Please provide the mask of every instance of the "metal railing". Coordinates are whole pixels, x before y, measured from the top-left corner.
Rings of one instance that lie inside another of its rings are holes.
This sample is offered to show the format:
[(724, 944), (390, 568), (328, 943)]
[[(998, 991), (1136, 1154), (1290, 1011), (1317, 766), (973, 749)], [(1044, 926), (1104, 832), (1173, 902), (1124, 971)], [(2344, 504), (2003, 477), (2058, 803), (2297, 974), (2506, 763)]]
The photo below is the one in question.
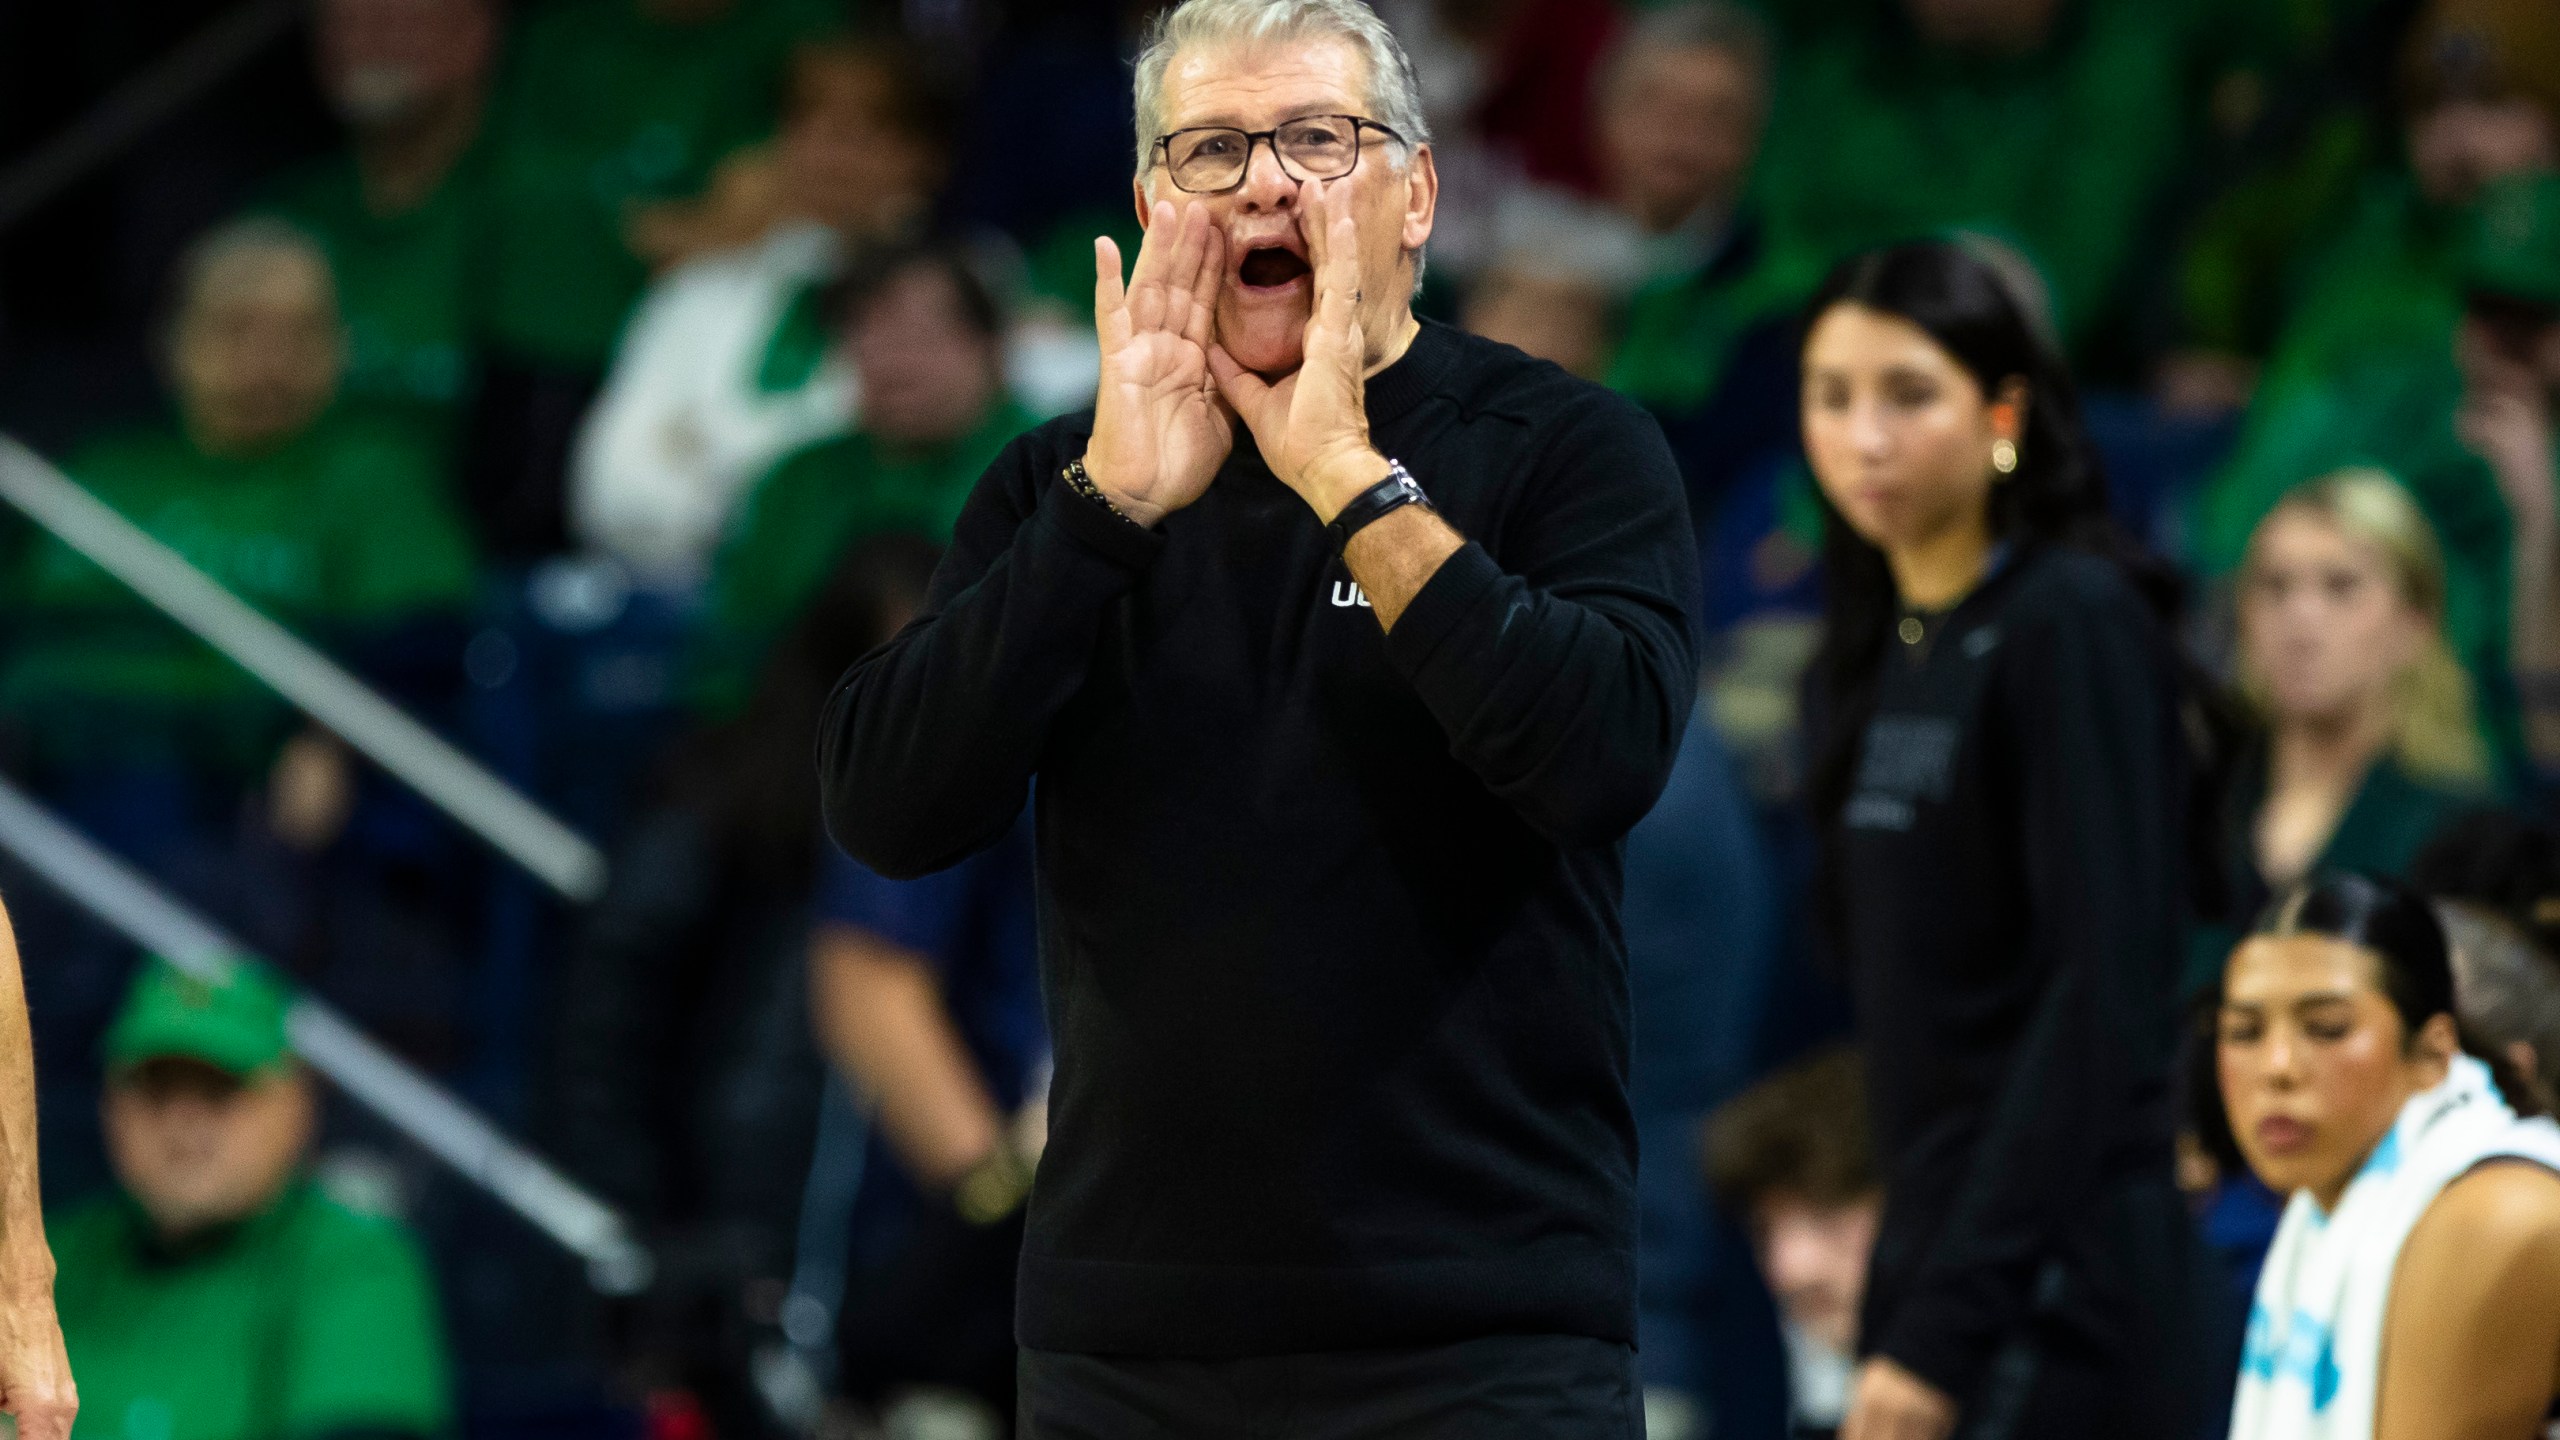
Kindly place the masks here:
[[(656, 1267), (621, 1215), (491, 1125), (447, 1091), (364, 1035), (324, 1002), (306, 995), (293, 1000), (285, 1020), (290, 1045), (316, 1072), (584, 1261), (591, 1284), (607, 1294), (628, 1295), (646, 1288)], [(0, 848), (112, 929), (189, 975), (218, 984), (248, 951), (209, 922), (55, 817), (5, 779), (0, 779)]]
[(568, 899), (586, 903), (602, 893), (608, 866), (600, 849), (468, 756), (389, 703), (322, 653), (251, 607), (16, 440), (0, 435), (0, 497), (219, 651)]

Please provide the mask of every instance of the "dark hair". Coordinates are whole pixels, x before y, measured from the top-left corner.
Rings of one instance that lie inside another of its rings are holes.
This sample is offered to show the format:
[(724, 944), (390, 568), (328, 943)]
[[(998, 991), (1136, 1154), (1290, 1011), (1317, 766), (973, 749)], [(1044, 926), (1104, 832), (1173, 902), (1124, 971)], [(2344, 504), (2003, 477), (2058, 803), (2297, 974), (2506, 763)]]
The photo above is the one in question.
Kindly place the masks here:
[(2253, 937), (2324, 936), (2348, 943), (2376, 957), (2381, 992), (2393, 1007), (2412, 1042), (2418, 1029), (2440, 1014), (2454, 1022), (2461, 1049), (2486, 1064), (2503, 1095), (2519, 1113), (2534, 1114), (2540, 1107), (2504, 1056), (2480, 1042), (2458, 1018), (2450, 950), (2438, 912), (2426, 896), (2399, 881), (2363, 873), (2339, 871), (2319, 873), (2285, 890), (2262, 911), (2251, 931)]
[[(2084, 429), (2075, 388), (2065, 366), (1996, 268), (1957, 243), (1933, 240), (1900, 244), (1854, 256), (1834, 268), (1806, 307), (1803, 334), (1808, 341), (1822, 317), (1837, 305), (1852, 304), (1894, 316), (1921, 329), (1968, 373), (1989, 397), (2014, 381), (2024, 384), (2027, 404), (2017, 468), (1991, 491), (1988, 516), (1994, 540), (2021, 546), (2069, 545), (2114, 562), (2174, 636), (2184, 593), (2175, 571), (2145, 551), (2114, 521), (2108, 509), (2104, 467)], [(1849, 796), (1858, 750), (1874, 709), (1877, 678), (1900, 601), (1883, 551), (1859, 535), (1817, 487), (1823, 522), (1824, 624), (1810, 677), (1818, 687), (1809, 787), (1814, 816), (1828, 836)], [(2189, 813), (2194, 881), (2208, 890), (2219, 883), (2212, 822), (2233, 723), (2201, 674), (2182, 673), (2190, 733), (2203, 741)]]
[(661, 785), (667, 799), (705, 817), (714, 832), (732, 845), (744, 872), (785, 886), (799, 884), (811, 871), (820, 832), (816, 781), (811, 761), (819, 715), (836, 681), (860, 656), (891, 637), (901, 617), (920, 606), (941, 551), (932, 541), (912, 534), (889, 532), (862, 538), (844, 551), (829, 577), (765, 660), (742, 712), (681, 737), (671, 752)]
[(2482, 809), (2438, 831), (2407, 872), (2410, 884), (2437, 898), (2475, 902), (2502, 915), (2545, 953), (2560, 956), (2560, 827), (2505, 809)]
[(1862, 1067), (1857, 1053), (1847, 1045), (1833, 1045), (1755, 1085), (1711, 1114), (1704, 1131), (1707, 1176), (1720, 1202), (1733, 1218), (1747, 1220), (1752, 1209), (1772, 1194), (1793, 1194), (1819, 1206), (1846, 1205), (1875, 1193), (1880, 1187), (1869, 1144)]
[(833, 301), (840, 325), (848, 328), (859, 323), (865, 311), (895, 283), (917, 270), (937, 274), (952, 287), (964, 326), (977, 338), (991, 345), (1000, 341), (1005, 318), (992, 286), (979, 274), (963, 245), (947, 239), (930, 239), (885, 245), (856, 258)]
[(832, 65), (868, 69), (883, 82), (884, 119), (905, 139), (939, 157), (947, 157), (963, 111), (957, 79), (940, 56), (891, 31), (863, 31), (820, 36), (800, 43), (791, 56), (784, 107), (786, 121), (799, 117), (814, 103), (812, 72)]

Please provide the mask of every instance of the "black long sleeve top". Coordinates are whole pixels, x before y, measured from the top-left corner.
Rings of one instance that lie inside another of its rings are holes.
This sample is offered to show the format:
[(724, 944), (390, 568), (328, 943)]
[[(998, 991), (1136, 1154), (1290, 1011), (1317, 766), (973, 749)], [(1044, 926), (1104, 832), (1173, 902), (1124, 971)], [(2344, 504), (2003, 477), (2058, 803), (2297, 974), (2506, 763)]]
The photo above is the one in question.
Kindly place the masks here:
[[(2184, 763), (2170, 641), (2114, 565), (2080, 551), (2053, 549), (2020, 553), (1939, 622), (1891, 638), (1841, 827), (1843, 937), (1869, 1075), (1870, 1112), (1887, 1198), (1864, 1307), (1861, 1341), (1967, 1404), (1978, 1400), (1994, 1355), (2066, 1310), (2095, 1308), (2103, 1293), (2090, 1277), (2111, 1270), (2109, 1226), (2132, 1212), (2110, 1194), (2125, 1184), (2167, 1190), (2170, 1177), (2169, 1085), (2184, 898)], [(2101, 1314), (2062, 1319), (2082, 1337), (2124, 1335), (2128, 1327)]]
[(1073, 493), (1057, 477), (1090, 435), (1090, 414), (1060, 418), (1018, 439), (978, 484), (920, 619), (847, 674), (821, 727), (821, 771), (830, 830), (854, 856), (892, 877), (934, 870), (991, 841), (1036, 784), (1042, 976), (1055, 1053), (1050, 1140), (1031, 1203), (1016, 1329), (1024, 1345), (1066, 1351), (1212, 1356), (1428, 1343), (1511, 1330), (1632, 1338), (1634, 1138), (1625, 1090), (1628, 1014), (1619, 909), (1622, 837), (1663, 786), (1691, 705), (1694, 659), (1683, 606), (1696, 569), (1678, 476), (1656, 424), (1627, 401), (1508, 348), (1430, 323), (1366, 388), (1373, 443), (1402, 461), (1466, 540), (1385, 634), (1306, 504), (1273, 477), (1245, 434), (1201, 500), (1143, 531)]

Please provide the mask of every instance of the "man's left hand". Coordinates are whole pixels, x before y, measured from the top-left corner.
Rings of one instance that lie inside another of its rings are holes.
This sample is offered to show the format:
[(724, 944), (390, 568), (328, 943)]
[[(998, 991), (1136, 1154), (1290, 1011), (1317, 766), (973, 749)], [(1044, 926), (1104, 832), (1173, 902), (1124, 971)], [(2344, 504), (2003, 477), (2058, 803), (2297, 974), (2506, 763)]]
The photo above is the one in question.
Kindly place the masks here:
[(1849, 1410), (1840, 1432), (1841, 1440), (1943, 1440), (1953, 1432), (1958, 1410), (1952, 1398), (1892, 1360), (1878, 1355), (1860, 1365)]
[(0, 1409), (15, 1418), (18, 1440), (68, 1440), (79, 1402), (52, 1298), (49, 1258), (40, 1278), (12, 1278), (0, 1288)]
[(1212, 344), (1208, 361), (1222, 395), (1248, 427), (1272, 472), (1310, 504), (1320, 522), (1329, 523), (1344, 504), (1387, 475), (1388, 462), (1371, 447), (1365, 412), (1366, 343), (1359, 317), (1360, 271), (1356, 224), (1347, 197), (1337, 198), (1326, 182), (1304, 181), (1299, 191), (1303, 227), (1313, 262), (1314, 295), (1298, 370), (1274, 383), (1246, 369), (1220, 346)]

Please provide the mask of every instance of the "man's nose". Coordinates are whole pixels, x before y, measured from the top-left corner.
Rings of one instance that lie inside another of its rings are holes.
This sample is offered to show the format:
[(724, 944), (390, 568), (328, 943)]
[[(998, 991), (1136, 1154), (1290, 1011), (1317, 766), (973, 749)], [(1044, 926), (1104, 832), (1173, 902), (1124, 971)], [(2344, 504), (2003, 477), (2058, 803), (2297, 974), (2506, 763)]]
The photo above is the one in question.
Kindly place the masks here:
[(1248, 211), (1293, 208), (1298, 194), (1298, 182), (1290, 177), (1279, 161), (1276, 138), (1257, 138), (1249, 143), (1246, 174), (1237, 192), (1238, 200)]

